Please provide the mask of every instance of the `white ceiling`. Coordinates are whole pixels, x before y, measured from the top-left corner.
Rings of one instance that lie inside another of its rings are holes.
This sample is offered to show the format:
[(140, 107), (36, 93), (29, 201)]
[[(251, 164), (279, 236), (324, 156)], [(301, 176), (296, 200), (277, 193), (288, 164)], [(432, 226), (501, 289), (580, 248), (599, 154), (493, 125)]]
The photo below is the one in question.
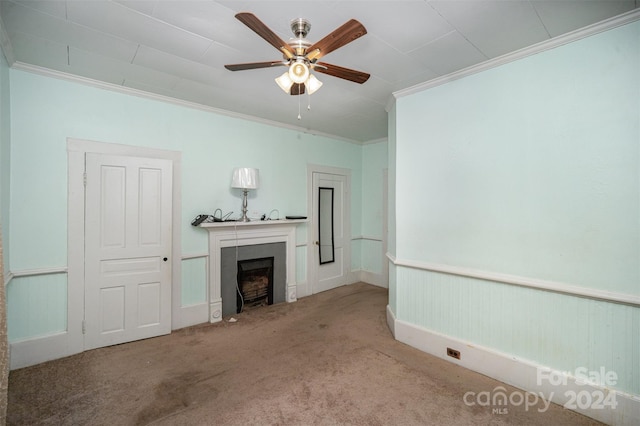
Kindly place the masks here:
[[(87, 0), (62, 1), (0, 0), (0, 16), (4, 32), (4, 47), (10, 62), (31, 65), (162, 95), (360, 142), (378, 140), (387, 136), (387, 116), (385, 108), (392, 93), (552, 38), (640, 7), (640, 0), (481, 0), (343, 1), (218, 1), (123, 0), (119, 1)], [(321, 74), (316, 75), (325, 85), (311, 97), (311, 110), (307, 110), (308, 96), (290, 96), (281, 91), (273, 80), (285, 70), (281, 67), (232, 72), (225, 69), (223, 64), (280, 60), (280, 53), (234, 17), (240, 11), (252, 12), (284, 40), (291, 38), (290, 21), (301, 16), (311, 22), (310, 41), (314, 43), (353, 17), (367, 28), (367, 35), (323, 57), (322, 61), (371, 73), (371, 79), (362, 85)], [(299, 104), (302, 118), (297, 120)]]

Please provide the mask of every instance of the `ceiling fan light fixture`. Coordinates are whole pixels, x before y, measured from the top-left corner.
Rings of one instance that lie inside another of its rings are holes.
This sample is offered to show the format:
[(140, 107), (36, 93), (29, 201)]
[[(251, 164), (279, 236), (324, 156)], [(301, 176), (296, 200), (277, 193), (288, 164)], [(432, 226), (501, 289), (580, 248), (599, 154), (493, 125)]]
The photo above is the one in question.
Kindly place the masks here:
[(316, 92), (323, 84), (322, 82), (317, 79), (314, 75), (310, 74), (308, 79), (305, 85), (307, 89), (308, 94), (310, 95)]
[(275, 80), (278, 85), (285, 93), (289, 94), (292, 87), (294, 83), (289, 76), (289, 71), (285, 71), (281, 76), (276, 78)]
[(309, 67), (305, 64), (303, 60), (298, 60), (291, 64), (288, 71), (289, 77), (294, 83), (301, 84), (307, 81), (309, 74)]

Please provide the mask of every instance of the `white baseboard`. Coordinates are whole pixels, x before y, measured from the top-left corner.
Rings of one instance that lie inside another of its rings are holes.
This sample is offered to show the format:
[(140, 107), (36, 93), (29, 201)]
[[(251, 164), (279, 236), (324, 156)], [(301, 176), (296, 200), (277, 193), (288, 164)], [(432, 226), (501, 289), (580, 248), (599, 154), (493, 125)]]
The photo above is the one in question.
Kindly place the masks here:
[(298, 282), (297, 285), (297, 289), (296, 291), (297, 295), (297, 299), (298, 299), (312, 295), (311, 288), (308, 283), (309, 282)]
[(63, 332), (57, 334), (20, 341), (10, 343), (10, 370), (13, 370), (34, 365), (48, 361), (61, 358), (72, 355), (81, 351), (74, 351), (69, 342), (69, 336), (67, 332)]
[(393, 336), (396, 337), (395, 326), (396, 319), (394, 314), (389, 305), (387, 305), (386, 311), (387, 323), (390, 330)]
[(180, 310), (180, 317), (179, 324), (176, 324), (171, 330), (175, 330), (190, 326), (208, 322), (209, 320), (209, 304), (205, 302), (203, 303), (189, 306), (181, 307)]
[[(550, 369), (532, 362), (440, 334), (396, 318), (388, 305), (387, 307), (387, 320), (389, 328), (397, 340), (437, 357), (477, 372), (536, 395), (609, 425), (637, 425), (640, 418), (640, 397), (632, 395), (593, 383), (585, 383), (579, 380), (578, 374), (571, 374)], [(460, 360), (447, 356), (447, 347), (460, 352)], [(532, 409), (540, 409), (545, 405), (541, 402)], [(497, 388), (485, 391), (496, 393)], [(468, 400), (473, 403), (473, 396)], [(588, 372), (580, 374), (588, 376)], [(486, 408), (500, 408), (490, 406)]]
[[(374, 277), (380, 277), (378, 275), (364, 271), (352, 271), (349, 276), (349, 279), (347, 285), (354, 284), (358, 282), (363, 282), (385, 288), (389, 288), (386, 285), (382, 284), (380, 279)], [(311, 286), (306, 282), (298, 283), (297, 284), (297, 299), (309, 296), (313, 294)]]
[[(82, 343), (82, 339), (79, 340), (80, 344), (72, 342), (71, 335), (67, 332), (61, 332), (51, 335), (30, 338), (9, 343), (10, 351), (10, 370), (14, 370), (69, 356), (83, 351)], [(207, 322), (208, 320), (208, 303), (190, 306), (181, 308), (180, 324), (174, 325), (173, 330)]]
[(388, 277), (384, 277), (383, 275), (364, 270), (359, 270), (359, 281), (363, 282), (380, 287), (384, 288), (388, 288)]

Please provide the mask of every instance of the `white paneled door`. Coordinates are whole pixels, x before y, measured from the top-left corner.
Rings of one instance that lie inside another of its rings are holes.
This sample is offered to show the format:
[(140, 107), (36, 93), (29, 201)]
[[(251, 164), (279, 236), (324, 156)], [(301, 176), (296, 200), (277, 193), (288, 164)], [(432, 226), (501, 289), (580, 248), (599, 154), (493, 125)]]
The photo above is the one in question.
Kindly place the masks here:
[[(312, 177), (313, 205), (312, 226), (314, 230), (314, 268), (317, 272), (312, 291), (316, 293), (332, 289), (348, 283), (348, 268), (350, 268), (349, 243), (347, 205), (346, 199), (347, 195), (347, 177), (344, 175), (314, 172)], [(333, 256), (330, 254), (321, 261), (320, 250), (330, 245), (332, 241), (327, 241), (327, 234), (323, 232), (325, 239), (320, 238), (320, 222), (331, 231), (328, 234), (333, 236)], [(322, 199), (325, 205), (320, 205), (320, 189), (333, 189), (330, 196), (332, 200), (331, 205), (327, 206), (327, 198)]]
[(171, 246), (172, 162), (164, 159), (146, 158), (86, 153), (85, 216), (85, 305), (84, 342), (85, 350), (171, 333)]

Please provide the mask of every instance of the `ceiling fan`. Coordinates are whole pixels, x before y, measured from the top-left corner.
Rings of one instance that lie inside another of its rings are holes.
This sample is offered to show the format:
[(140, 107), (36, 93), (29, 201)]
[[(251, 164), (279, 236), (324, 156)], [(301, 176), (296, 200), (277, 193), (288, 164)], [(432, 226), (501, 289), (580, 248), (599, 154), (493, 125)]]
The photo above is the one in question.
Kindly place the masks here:
[(291, 30), (295, 36), (288, 43), (284, 41), (253, 14), (246, 12), (235, 14), (235, 17), (282, 53), (284, 59), (273, 61), (224, 65), (228, 70), (235, 71), (282, 66), (286, 66), (290, 69), (276, 79), (276, 83), (286, 92), (292, 95), (301, 95), (307, 91), (311, 94), (318, 90), (322, 84), (310, 71), (314, 71), (361, 84), (369, 80), (370, 74), (318, 61), (322, 57), (335, 50), (359, 38), (367, 33), (365, 27), (355, 19), (351, 19), (316, 43), (310, 43), (306, 38), (311, 26), (308, 20), (300, 18), (291, 21)]

